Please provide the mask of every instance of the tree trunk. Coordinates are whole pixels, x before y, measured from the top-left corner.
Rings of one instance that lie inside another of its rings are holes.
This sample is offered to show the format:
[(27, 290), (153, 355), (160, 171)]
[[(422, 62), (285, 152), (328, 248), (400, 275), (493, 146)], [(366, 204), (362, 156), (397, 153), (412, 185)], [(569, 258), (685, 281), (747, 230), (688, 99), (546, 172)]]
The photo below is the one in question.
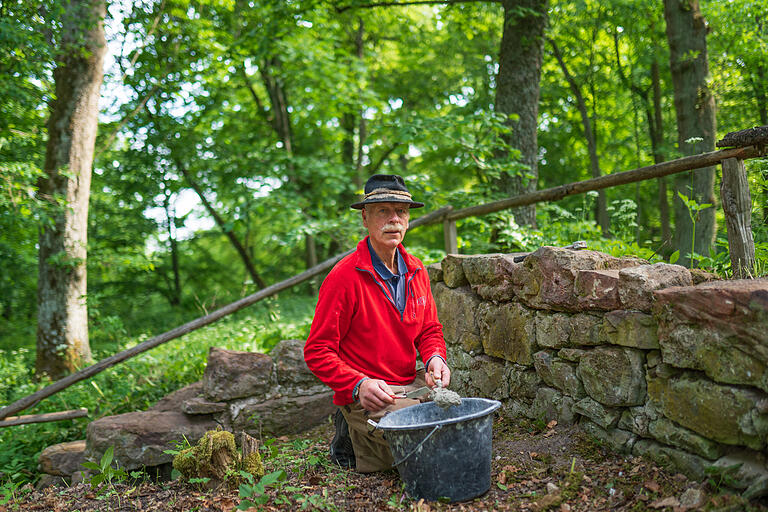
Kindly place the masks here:
[[(587, 142), (591, 173), (592, 177), (596, 178), (602, 175), (599, 163), (599, 158), (597, 153), (595, 136), (592, 127), (592, 122), (588, 113), (586, 103), (579, 86), (570, 73), (554, 40), (549, 40), (554, 55), (560, 66), (572, 92), (576, 100), (577, 106), (581, 116), (585, 137)], [(606, 198), (603, 190), (598, 192), (598, 198), (596, 212), (596, 218), (604, 236), (608, 236), (610, 227), (607, 212)]]
[(169, 296), (169, 302), (171, 306), (176, 306), (180, 304), (182, 292), (181, 287), (178, 254), (178, 245), (175, 236), (175, 215), (171, 212), (170, 201), (170, 195), (166, 192), (164, 199), (163, 206), (166, 214), (167, 228), (171, 253), (171, 257), (173, 280), (173, 284)]
[(39, 181), (39, 196), (51, 200), (59, 196), (65, 203), (63, 207), (54, 209), (52, 224), (42, 227), (39, 238), (38, 312), (36, 372), (58, 378), (73, 371), (90, 359), (86, 297), (87, 217), (100, 91), (103, 80), (103, 61), (106, 45), (102, 20), (106, 9), (103, 0), (73, 0), (65, 6), (62, 15), (61, 50), (54, 73), (56, 97), (51, 104), (51, 112), (48, 124), (48, 140), (44, 168), (47, 177)]
[[(653, 120), (649, 119), (649, 127), (653, 123), (653, 130), (651, 134), (654, 162), (658, 164), (666, 160), (662, 147), (664, 138), (663, 119), (663, 115), (661, 105), (661, 85), (659, 65), (655, 51), (651, 67), (653, 110)], [(663, 177), (658, 179), (658, 201), (663, 244), (671, 240), (670, 217), (666, 178)]]
[(265, 288), (266, 284), (256, 270), (245, 248), (232, 230), (227, 227), (225, 221), (214, 208), (204, 195), (202, 190), (196, 181), (192, 180), (188, 170), (179, 162), (176, 162), (177, 167), (200, 199), (207, 211), (214, 219), (217, 225), (227, 237), (232, 245), (235, 249), (254, 283), (261, 289)]
[[(706, 37), (708, 29), (697, 0), (664, 0), (666, 29), (670, 50), (670, 63), (674, 92), (674, 100), (678, 129), (678, 145), (683, 155), (690, 155), (714, 150), (716, 126), (715, 101), (707, 83), (709, 76)], [(693, 228), (686, 206), (678, 197), (678, 192), (701, 203), (715, 204), (714, 189), (715, 167), (710, 167), (693, 172), (692, 176), (680, 175), (675, 180), (674, 210), (675, 214), (675, 248), (680, 251), (681, 264), (689, 264), (687, 255), (691, 248)], [(696, 225), (694, 251), (700, 254), (708, 254), (715, 238), (715, 207), (700, 212)]]
[(766, 92), (766, 75), (764, 66), (759, 63), (756, 67), (757, 80), (753, 80), (760, 122), (762, 126), (768, 125), (768, 100)]
[[(521, 151), (522, 162), (530, 168), (531, 180), (505, 174), (496, 181), (495, 185), (506, 197), (536, 190), (538, 173), (537, 164), (538, 152), (537, 137), (539, 93), (544, 35), (548, 17), (548, 0), (503, 0), (504, 14), (504, 23), (502, 39), (500, 47), (499, 66), (496, 87), (495, 109), (499, 112), (512, 116), (517, 115), (518, 119), (509, 121), (512, 131), (507, 143)], [(535, 206), (531, 205), (512, 210), (516, 222), (521, 225), (535, 225)]]

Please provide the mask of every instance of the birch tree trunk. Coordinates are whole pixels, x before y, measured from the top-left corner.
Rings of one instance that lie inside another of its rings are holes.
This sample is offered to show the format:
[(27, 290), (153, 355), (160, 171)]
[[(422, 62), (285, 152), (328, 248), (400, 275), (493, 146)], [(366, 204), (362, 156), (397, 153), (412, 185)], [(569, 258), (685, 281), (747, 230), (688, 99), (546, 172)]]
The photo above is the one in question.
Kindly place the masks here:
[[(538, 173), (537, 164), (538, 152), (537, 135), (540, 82), (544, 34), (548, 18), (548, 0), (503, 0), (504, 12), (504, 24), (500, 52), (496, 90), (495, 107), (498, 112), (520, 117), (510, 122), (512, 133), (508, 143), (521, 151), (522, 162), (528, 166), (533, 179), (525, 180), (518, 176), (503, 175), (495, 184), (507, 197), (536, 190)], [(535, 225), (535, 205), (512, 209), (516, 222), (520, 225)]]
[(54, 74), (56, 97), (52, 103), (48, 127), (48, 141), (44, 167), (47, 177), (39, 181), (39, 193), (42, 198), (63, 200), (63, 206), (55, 207), (50, 223), (42, 228), (39, 237), (38, 313), (36, 367), (37, 375), (46, 374), (53, 378), (58, 378), (75, 370), (91, 357), (88, 336), (88, 323), (86, 301), (86, 259), (88, 206), (100, 91), (103, 80), (103, 59), (106, 49), (103, 21), (105, 6), (104, 0), (72, 0), (65, 5), (62, 20), (60, 46)]
[[(700, 9), (698, 0), (664, 0), (666, 29), (670, 50), (670, 63), (674, 92), (674, 100), (678, 129), (678, 145), (683, 155), (690, 155), (714, 150), (716, 126), (715, 101), (707, 82), (709, 76), (706, 37), (708, 28)], [(687, 209), (678, 196), (678, 192), (701, 203), (715, 204), (714, 189), (715, 167), (710, 167), (676, 177), (674, 204), (675, 221), (674, 246), (680, 253), (680, 263), (686, 265), (690, 262), (685, 255), (691, 251), (693, 228)], [(715, 238), (715, 208), (711, 207), (700, 212), (696, 227), (694, 251), (707, 256)]]

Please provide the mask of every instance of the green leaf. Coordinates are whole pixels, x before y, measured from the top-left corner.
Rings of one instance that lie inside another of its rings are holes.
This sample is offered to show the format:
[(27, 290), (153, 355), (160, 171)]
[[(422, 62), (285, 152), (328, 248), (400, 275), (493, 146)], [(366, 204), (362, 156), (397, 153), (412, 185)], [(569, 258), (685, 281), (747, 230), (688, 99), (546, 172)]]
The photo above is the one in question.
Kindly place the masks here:
[(278, 481), (286, 480), (286, 474), (284, 470), (279, 470), (268, 474), (264, 475), (261, 479), (259, 483), (266, 487), (272, 485)]
[(111, 445), (105, 452), (102, 457), (100, 464), (102, 471), (110, 466), (113, 459), (113, 453), (114, 451)]
[(672, 264), (676, 263), (679, 259), (680, 255), (680, 251), (678, 250), (671, 254), (669, 260), (671, 264)]
[(87, 461), (80, 464), (87, 469), (90, 469), (96, 471), (101, 471), (101, 467), (95, 463), (91, 462), (92, 461)]

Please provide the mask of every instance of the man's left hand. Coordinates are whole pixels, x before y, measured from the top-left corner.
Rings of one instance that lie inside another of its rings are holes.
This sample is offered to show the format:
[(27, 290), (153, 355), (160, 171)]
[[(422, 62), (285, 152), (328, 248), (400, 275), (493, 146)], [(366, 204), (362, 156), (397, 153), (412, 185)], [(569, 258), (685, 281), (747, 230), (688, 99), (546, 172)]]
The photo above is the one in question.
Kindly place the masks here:
[(430, 361), (427, 370), (425, 378), (427, 386), (432, 387), (436, 386), (435, 379), (440, 379), (443, 387), (447, 387), (450, 383), (450, 377), (451, 373), (449, 368), (442, 358), (438, 357), (433, 357)]

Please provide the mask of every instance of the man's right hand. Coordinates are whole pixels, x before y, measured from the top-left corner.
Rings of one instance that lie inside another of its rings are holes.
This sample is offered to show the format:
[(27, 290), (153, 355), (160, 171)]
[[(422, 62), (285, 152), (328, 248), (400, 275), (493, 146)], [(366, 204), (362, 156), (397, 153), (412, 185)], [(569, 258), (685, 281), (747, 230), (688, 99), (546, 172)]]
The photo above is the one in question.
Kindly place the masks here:
[(378, 379), (368, 379), (363, 381), (360, 385), (358, 396), (362, 407), (369, 412), (376, 412), (382, 409), (388, 405), (394, 404), (393, 391), (385, 381)]

